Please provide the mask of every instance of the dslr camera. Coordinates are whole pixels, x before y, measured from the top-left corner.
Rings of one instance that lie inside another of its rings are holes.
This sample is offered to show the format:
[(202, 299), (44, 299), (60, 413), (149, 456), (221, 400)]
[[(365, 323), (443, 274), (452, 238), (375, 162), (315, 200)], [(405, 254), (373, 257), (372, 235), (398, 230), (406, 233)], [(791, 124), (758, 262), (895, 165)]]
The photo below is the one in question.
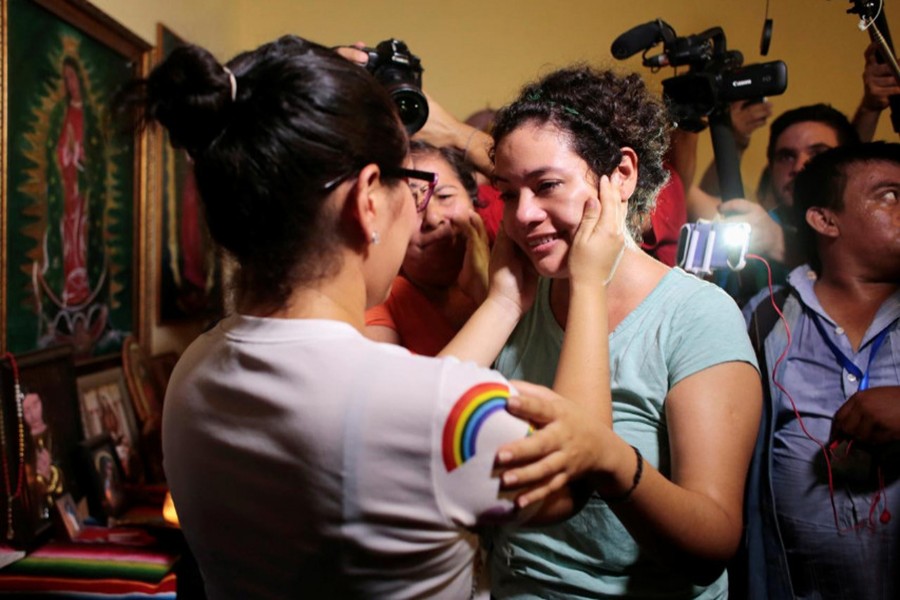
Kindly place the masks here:
[(380, 42), (375, 48), (361, 48), (369, 56), (365, 67), (390, 94), (398, 110), (400, 118), (408, 133), (412, 135), (423, 127), (428, 117), (429, 111), (427, 100), (421, 90), (422, 76), (423, 69), (419, 58), (410, 52), (406, 44), (394, 38)]

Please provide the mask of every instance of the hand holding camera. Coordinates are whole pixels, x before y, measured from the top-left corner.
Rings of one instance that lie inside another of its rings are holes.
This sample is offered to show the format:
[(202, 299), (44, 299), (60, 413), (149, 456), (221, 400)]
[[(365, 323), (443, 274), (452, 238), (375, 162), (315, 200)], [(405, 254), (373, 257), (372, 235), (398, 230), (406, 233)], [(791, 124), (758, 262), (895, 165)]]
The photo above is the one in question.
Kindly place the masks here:
[(720, 205), (719, 210), (725, 217), (724, 221), (728, 223), (746, 222), (754, 233), (749, 241), (749, 251), (781, 262), (785, 260), (786, 253), (784, 232), (782, 228), (762, 206), (754, 202), (742, 199), (736, 199), (727, 201)]

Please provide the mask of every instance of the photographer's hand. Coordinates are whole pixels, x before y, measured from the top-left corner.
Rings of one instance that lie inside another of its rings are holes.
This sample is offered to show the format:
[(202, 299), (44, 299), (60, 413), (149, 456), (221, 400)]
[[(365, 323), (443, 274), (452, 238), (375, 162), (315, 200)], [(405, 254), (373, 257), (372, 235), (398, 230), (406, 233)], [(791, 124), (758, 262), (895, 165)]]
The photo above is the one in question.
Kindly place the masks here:
[(863, 75), (864, 91), (862, 106), (871, 111), (881, 111), (889, 106), (889, 97), (900, 93), (900, 85), (889, 64), (878, 62), (877, 55), (879, 48), (878, 44), (872, 42), (865, 51), (865, 67)]
[(889, 99), (891, 95), (900, 94), (900, 86), (890, 66), (877, 60), (878, 44), (873, 42), (866, 49), (864, 54), (865, 64), (863, 75), (864, 86), (862, 99), (852, 121), (862, 141), (871, 141), (874, 137), (875, 132), (881, 112), (889, 106)]
[(772, 105), (764, 98), (761, 102), (753, 102), (745, 100), (733, 102), (729, 106), (731, 123), (738, 149), (744, 151), (749, 145), (752, 133), (757, 129), (765, 125), (772, 112)]
[(368, 62), (368, 54), (361, 49), (366, 47), (365, 43), (361, 42), (357, 42), (351, 46), (339, 46), (333, 48), (337, 53), (346, 59), (359, 65), (365, 67)]
[(719, 208), (719, 212), (725, 216), (724, 222), (747, 222), (751, 227), (749, 251), (780, 262), (784, 262), (786, 258), (785, 238), (783, 229), (768, 213), (760, 204), (743, 199), (734, 199), (722, 203)]
[(492, 173), (493, 167), (489, 155), (489, 151), (492, 141), (489, 135), (469, 125), (460, 121), (445, 109), (429, 95), (425, 93), (429, 107), (429, 116), (423, 128), (414, 135), (415, 139), (420, 139), (438, 147), (450, 146), (464, 153), (464, 159), (480, 172), (489, 177)]

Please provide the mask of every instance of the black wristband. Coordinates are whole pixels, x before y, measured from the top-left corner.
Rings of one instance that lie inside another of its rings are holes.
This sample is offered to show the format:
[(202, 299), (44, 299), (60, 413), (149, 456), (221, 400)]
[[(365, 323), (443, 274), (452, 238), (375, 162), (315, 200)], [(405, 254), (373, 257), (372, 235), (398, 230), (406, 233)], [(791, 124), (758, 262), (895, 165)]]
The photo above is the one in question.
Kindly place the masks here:
[(625, 492), (618, 496), (610, 498), (601, 498), (608, 504), (619, 504), (628, 501), (639, 484), (642, 476), (643, 466), (643, 457), (637, 447), (633, 446), (632, 447), (636, 455), (637, 463), (631, 487)]

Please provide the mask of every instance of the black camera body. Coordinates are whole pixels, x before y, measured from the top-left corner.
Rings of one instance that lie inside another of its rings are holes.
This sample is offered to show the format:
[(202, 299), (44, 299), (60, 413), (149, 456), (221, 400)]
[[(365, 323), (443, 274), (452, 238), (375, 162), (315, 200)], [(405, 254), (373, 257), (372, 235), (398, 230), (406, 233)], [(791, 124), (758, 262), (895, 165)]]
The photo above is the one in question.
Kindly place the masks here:
[(733, 70), (704, 70), (688, 73), (667, 79), (662, 82), (664, 96), (679, 127), (691, 131), (700, 131), (704, 128), (703, 117), (712, 113), (720, 104), (740, 100), (753, 100), (783, 93), (786, 86), (787, 73), (785, 64), (781, 61), (763, 63), (750, 65)]
[(390, 94), (398, 110), (399, 115), (407, 131), (411, 135), (421, 129), (427, 120), (429, 112), (427, 100), (421, 89), (423, 69), (419, 58), (410, 52), (406, 44), (394, 38), (380, 42), (375, 48), (362, 48), (368, 55), (366, 67)]
[[(725, 35), (721, 27), (714, 27), (695, 35), (678, 38), (673, 28), (660, 18), (636, 27), (621, 35), (612, 45), (613, 57), (623, 59), (643, 50), (643, 65), (656, 70), (664, 66), (689, 66), (689, 72), (663, 80), (663, 96), (678, 127), (690, 131), (701, 131), (705, 126), (704, 119), (718, 109), (724, 112), (727, 104), (737, 100), (751, 100), (782, 94), (787, 87), (787, 67), (781, 60), (743, 66), (743, 56), (739, 51), (727, 49)], [(647, 50), (663, 42), (663, 53), (647, 57)]]

